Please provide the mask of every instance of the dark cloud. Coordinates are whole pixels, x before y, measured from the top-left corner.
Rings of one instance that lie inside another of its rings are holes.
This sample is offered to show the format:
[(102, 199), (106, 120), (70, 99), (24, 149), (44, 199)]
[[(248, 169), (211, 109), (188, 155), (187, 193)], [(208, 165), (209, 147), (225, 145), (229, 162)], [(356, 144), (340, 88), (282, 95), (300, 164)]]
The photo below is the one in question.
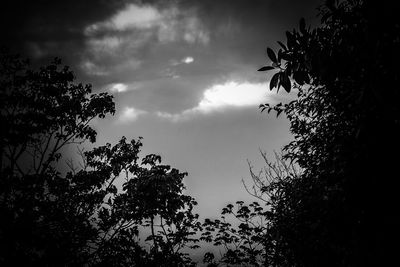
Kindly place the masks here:
[(182, 0), (181, 5), (187, 8), (196, 7), (199, 17), (207, 27), (212, 30), (212, 37), (215, 41), (216, 47), (214, 48), (223, 53), (234, 55), (243, 63), (254, 63), (260, 56), (266, 46), (274, 46), (277, 40), (283, 40), (285, 31), (297, 26), (301, 17), (305, 17), (309, 23), (316, 21), (317, 9), (322, 0), (307, 0), (303, 1), (283, 0), (278, 1), (272, 0), (254, 0), (252, 1), (240, 0), (231, 1), (227, 0), (221, 0), (217, 1), (209, 0), (198, 1), (194, 0)]
[(65, 1), (41, 0), (36, 1), (22, 0), (2, 1), (1, 8), (0, 24), (1, 34), (1, 45), (8, 47), (13, 51), (25, 54), (30, 57), (49, 57), (60, 56), (64, 58), (72, 58), (68, 61), (74, 62), (73, 58), (78, 56), (81, 51), (85, 37), (83, 33), (86, 26), (105, 19), (113, 14), (118, 10), (124, 7), (127, 1), (119, 0), (110, 1), (98, 0), (88, 0), (83, 1), (79, 0)]
[(3, 37), (5, 41), (14, 42), (20, 41), (22, 43), (28, 41), (36, 41), (40, 42), (51, 41), (56, 41), (60, 42), (82, 38), (83, 29), (89, 24), (106, 19), (108, 17), (124, 6), (126, 1), (119, 0), (115, 1), (92, 0), (84, 1), (77, 0), (67, 1), (61, 1), (43, 0), (35, 1), (13, 0), (2, 4), (1, 28)]
[[(101, 0), (89, 0), (85, 1), (79, 0), (63, 1), (41, 0), (35, 1), (21, 0), (2, 1), (2, 8), (0, 22), (2, 37), (2, 43), (17, 49), (28, 49), (32, 54), (35, 49), (52, 50), (56, 51), (59, 45), (66, 44), (78, 47), (84, 38), (83, 31), (85, 27), (94, 23), (105, 20), (129, 3), (138, 1), (116, 0), (109, 1)], [(252, 41), (247, 35), (254, 36), (254, 32), (268, 32), (268, 28), (275, 26), (276, 21), (282, 20), (283, 25), (288, 20), (297, 19), (303, 12), (306, 16), (320, 1), (316, 0), (298, 1), (291, 1), (287, 0), (277, 1), (255, 0), (251, 1), (243, 0), (221, 0), (217, 1), (211, 0), (154, 1), (139, 1), (140, 2), (154, 5), (161, 7), (176, 5), (184, 9), (195, 9), (198, 13), (199, 17), (213, 32), (214, 36), (223, 36), (224, 29), (229, 31), (229, 23), (238, 28), (231, 33), (242, 34), (236, 37), (236, 41), (247, 40)]]

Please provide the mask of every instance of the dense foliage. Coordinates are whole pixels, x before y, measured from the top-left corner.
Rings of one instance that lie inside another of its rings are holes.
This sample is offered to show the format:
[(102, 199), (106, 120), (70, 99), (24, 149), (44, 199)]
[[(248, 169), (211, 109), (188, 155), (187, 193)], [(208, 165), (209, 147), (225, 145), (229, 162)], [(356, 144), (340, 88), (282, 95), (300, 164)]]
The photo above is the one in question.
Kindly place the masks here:
[(212, 220), (206, 219), (203, 225), (204, 229), (201, 239), (207, 242), (211, 242), (222, 254), (221, 258), (217, 259), (211, 251), (206, 253), (204, 257), (204, 262), (208, 263), (208, 266), (229, 266), (233, 265), (248, 266), (285, 266), (290, 264), (283, 252), (287, 243), (279, 238), (281, 230), (277, 226), (280, 221), (285, 220), (286, 203), (282, 200), (290, 196), (297, 188), (297, 183), (301, 180), (302, 171), (297, 164), (292, 161), (285, 160), (281, 154), (275, 153), (275, 157), (274, 161), (269, 160), (265, 152), (261, 152), (262, 157), (266, 166), (257, 173), (249, 163), (250, 174), (252, 181), (252, 186), (247, 185), (242, 181), (248, 193), (256, 198), (259, 202), (254, 202), (247, 205), (242, 201), (237, 201), (236, 205), (228, 204), (222, 211), (220, 219)]
[(303, 266), (379, 266), (395, 258), (394, 244), (398, 236), (399, 216), (395, 211), (397, 178), (395, 174), (396, 158), (392, 153), (400, 148), (398, 139), (400, 125), (398, 98), (399, 69), (393, 64), (400, 60), (400, 25), (394, 4), (365, 1), (329, 1), (321, 10), (321, 26), (315, 29), (307, 28), (304, 20), (300, 21), (300, 28), (287, 33), (287, 44), (279, 43), (281, 47), (276, 55), (272, 48), (267, 51), (273, 65), (262, 67), (260, 71), (278, 70), (271, 78), (270, 88), (282, 86), (288, 93), (294, 88), (298, 96), (296, 100), (284, 105), (271, 106), (267, 104), (261, 106), (262, 110), (283, 112), (290, 121), (291, 129), (295, 140), (285, 147), (286, 158), (297, 162), (304, 171), (301, 179), (289, 184), (294, 190), (279, 200), (286, 209), (279, 212), (280, 220), (271, 222), (279, 233), (278, 241), (286, 243), (281, 252), (288, 264), (277, 261), (276, 265)]
[(91, 85), (75, 84), (73, 72), (66, 67), (60, 68), (60, 60), (56, 59), (53, 63), (36, 71), (30, 69), (29, 64), (18, 57), (1, 53), (1, 132), (0, 207), (1, 217), (0, 238), (1, 244), (0, 265), (5, 266), (185, 266), (194, 264), (183, 249), (194, 248), (197, 241), (193, 237), (200, 228), (197, 215), (192, 212), (195, 202), (193, 198), (183, 194), (183, 179), (186, 174), (167, 165), (162, 165), (160, 156), (151, 154), (140, 159), (141, 139), (128, 142), (124, 136), (116, 145), (107, 144), (79, 154), (83, 157), (79, 165), (69, 160), (70, 171), (62, 173), (59, 168), (69, 144), (81, 144), (86, 140), (94, 142), (97, 134), (89, 123), (96, 118), (103, 118), (108, 114), (113, 114), (115, 109), (112, 97), (106, 93), (91, 94)]

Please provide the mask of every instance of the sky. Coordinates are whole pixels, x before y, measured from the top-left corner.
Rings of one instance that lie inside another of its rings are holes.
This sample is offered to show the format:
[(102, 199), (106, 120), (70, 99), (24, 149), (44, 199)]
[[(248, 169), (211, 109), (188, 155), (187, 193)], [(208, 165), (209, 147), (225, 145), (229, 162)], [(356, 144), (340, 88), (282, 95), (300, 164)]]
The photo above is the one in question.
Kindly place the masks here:
[(97, 144), (115, 143), (123, 136), (130, 138), (144, 137), (143, 155), (150, 153), (161, 154), (163, 162), (190, 174), (185, 179), (188, 194), (196, 198), (199, 204), (197, 211), (203, 217), (215, 217), (227, 203), (239, 200), (254, 201), (244, 189), (241, 179), (250, 184), (248, 159), (256, 169), (263, 167), (259, 149), (271, 156), (291, 140), (288, 121), (282, 117), (260, 113), (258, 106), (263, 103), (276, 103), (294, 98), (283, 91), (269, 91), (270, 75), (256, 71), (261, 67), (270, 63), (266, 55), (266, 47), (277, 48), (277, 41), (285, 41), (285, 31), (295, 28), (302, 16), (309, 25), (317, 23), (317, 8), (322, 1), (316, 0), (161, 0), (138, 1), (120, 0), (57, 1), (43, 0), (33, 1), (15, 0), (2, 3), (2, 15), (0, 19), (1, 43), (30, 58), (34, 66), (49, 63), (51, 58), (58, 56), (75, 71), (77, 81), (93, 84), (95, 93), (106, 91), (113, 95), (116, 105), (116, 115), (102, 120), (96, 120), (93, 124), (98, 133)]

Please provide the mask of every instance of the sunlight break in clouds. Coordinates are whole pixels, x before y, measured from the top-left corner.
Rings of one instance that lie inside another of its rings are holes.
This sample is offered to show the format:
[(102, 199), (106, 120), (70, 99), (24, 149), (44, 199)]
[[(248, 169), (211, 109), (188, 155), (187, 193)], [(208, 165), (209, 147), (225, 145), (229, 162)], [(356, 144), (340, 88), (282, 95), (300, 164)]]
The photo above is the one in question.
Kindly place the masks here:
[(125, 107), (119, 117), (118, 121), (121, 123), (131, 122), (137, 120), (139, 116), (144, 114), (147, 113), (146, 111), (142, 110), (136, 109), (133, 107)]
[(231, 106), (237, 107), (241, 107), (254, 105), (258, 105), (260, 101), (264, 101), (268, 87), (264, 84), (241, 83), (233, 82), (228, 82), (224, 84), (215, 85), (208, 89), (204, 91), (203, 98), (195, 109), (205, 113)]
[(261, 103), (263, 103), (272, 98), (272, 94), (277, 94), (268, 90), (268, 83), (252, 83), (246, 82), (240, 83), (231, 81), (223, 84), (214, 85), (204, 91), (203, 96), (197, 106), (191, 109), (187, 109), (180, 113), (174, 114), (163, 112), (156, 112), (157, 116), (174, 121), (178, 121), (186, 119), (198, 114), (207, 114), (233, 107), (240, 108), (251, 106), (257, 107)]
[(193, 62), (194, 60), (194, 58), (192, 57), (187, 57), (183, 59), (182, 62), (186, 64), (189, 64)]

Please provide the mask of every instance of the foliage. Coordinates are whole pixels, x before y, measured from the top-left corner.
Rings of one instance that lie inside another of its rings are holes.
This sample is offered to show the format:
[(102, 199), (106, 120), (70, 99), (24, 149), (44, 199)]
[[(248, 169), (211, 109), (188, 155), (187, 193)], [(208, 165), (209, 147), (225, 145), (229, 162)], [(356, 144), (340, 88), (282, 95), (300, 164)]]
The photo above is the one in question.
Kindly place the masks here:
[(279, 70), (271, 78), (270, 89), (283, 87), (289, 93), (293, 88), (299, 97), (290, 103), (273, 106), (266, 104), (260, 106), (261, 110), (283, 112), (289, 120), (294, 140), (285, 147), (285, 158), (296, 161), (304, 171), (300, 179), (286, 184), (291, 192), (278, 200), (285, 209), (277, 212), (281, 220), (275, 221), (273, 227), (280, 229), (280, 237), (288, 244), (281, 251), (290, 266), (355, 266), (380, 265), (394, 258), (393, 244), (398, 234), (399, 217), (395, 212), (396, 179), (392, 176), (396, 162), (390, 153), (399, 149), (399, 106), (396, 102), (399, 96), (398, 88), (399, 72), (392, 64), (399, 61), (400, 41), (399, 30), (400, 26), (394, 6), (388, 3), (383, 4), (364, 1), (328, 1), (321, 11), (321, 25), (315, 29), (307, 28), (304, 19), (300, 21), (300, 28), (286, 33), (287, 40), (286, 44), (279, 42), (280, 48), (276, 56), (272, 49), (267, 50), (272, 66), (261, 67), (260, 71)]
[(211, 242), (217, 247), (221, 248), (223, 252), (221, 258), (217, 262), (214, 255), (210, 252), (204, 254), (204, 262), (209, 263), (209, 266), (216, 266), (220, 265), (225, 266), (235, 265), (240, 266), (266, 266), (287, 264), (285, 257), (281, 253), (281, 248), (287, 244), (279, 236), (281, 230), (276, 227), (286, 207), (281, 200), (285, 198), (291, 194), (290, 185), (295, 183), (300, 177), (301, 171), (294, 163), (283, 159), (282, 155), (275, 153), (275, 162), (268, 160), (265, 152), (260, 152), (266, 165), (260, 172), (255, 173), (253, 167), (249, 164), (250, 172), (253, 183), (251, 188), (244, 184), (248, 193), (260, 200), (262, 204), (254, 202), (246, 206), (243, 201), (236, 201), (236, 207), (230, 203), (222, 210), (221, 219), (212, 220), (206, 219), (203, 225), (204, 229), (201, 239), (207, 242)]
[[(234, 265), (247, 266), (262, 266), (265, 258), (265, 238), (267, 226), (265, 225), (264, 218), (266, 213), (263, 208), (256, 201), (247, 206), (241, 201), (237, 201), (235, 210), (234, 205), (228, 204), (223, 210), (221, 214), (221, 220), (218, 219), (214, 220), (206, 219), (203, 225), (205, 232), (202, 233), (201, 239), (207, 242), (213, 242), (213, 245), (218, 247), (220, 246), (225, 250), (219, 262), (226, 266)], [(209, 252), (205, 256), (204, 261), (211, 263), (214, 258), (213, 253)], [(236, 226), (232, 225), (232, 218), (236, 219), (240, 224)]]
[(60, 67), (61, 62), (57, 59), (51, 64), (36, 71), (30, 69), (28, 62), (4, 52), (1, 56), (1, 122), (3, 126), (1, 133), (1, 168), (0, 211), (2, 215), (0, 234), (1, 245), (0, 264), (4, 266), (25, 265), (56, 266), (60, 265), (77, 266), (186, 266), (194, 264), (183, 249), (196, 248), (194, 235), (201, 228), (197, 215), (192, 212), (196, 203), (193, 198), (182, 193), (184, 189), (183, 179), (186, 174), (161, 163), (161, 157), (156, 155), (139, 156), (142, 145), (141, 139), (128, 142), (124, 136), (116, 145), (107, 144), (86, 152), (81, 151), (82, 163), (78, 169), (69, 161), (70, 171), (62, 175), (57, 166), (69, 144), (81, 144), (86, 140), (95, 142), (96, 132), (89, 124), (94, 118), (102, 118), (115, 111), (113, 99), (108, 93), (91, 94), (91, 85), (74, 84), (74, 75), (68, 67)]
[[(90, 95), (91, 85), (74, 84), (74, 73), (67, 67), (60, 68), (60, 59), (55, 59), (53, 63), (36, 71), (31, 70), (27, 61), (2, 51), (0, 62), (1, 75), (0, 84), (1, 113), (0, 120), (2, 127), (0, 142), (1, 156), (0, 205), (2, 216), (0, 237), (4, 248), (0, 260), (4, 265), (33, 262), (40, 264), (72, 260), (76, 263), (80, 262), (80, 255), (86, 253), (81, 247), (93, 233), (89, 218), (84, 218), (84, 212), (75, 214), (70, 205), (69, 194), (76, 193), (70, 190), (68, 179), (61, 178), (55, 167), (61, 156), (61, 150), (69, 144), (79, 143), (86, 139), (94, 142), (96, 133), (89, 123), (96, 117), (104, 118), (108, 113), (114, 113), (114, 104), (110, 95), (103, 93)], [(72, 208), (78, 209), (78, 205)]]
[[(118, 193), (116, 189), (112, 189), (112, 194), (107, 195), (107, 205), (103, 205), (98, 213), (98, 225), (102, 235), (98, 241), (96, 254), (99, 258), (99, 262), (106, 265), (122, 262), (121, 266), (141, 265), (146, 264), (156, 266), (187, 266), (193, 264), (187, 254), (181, 251), (185, 248), (198, 248), (195, 244), (198, 240), (193, 237), (201, 227), (198, 221), (198, 215), (192, 213), (193, 207), (197, 204), (192, 197), (181, 194), (184, 189), (183, 180), (186, 173), (181, 173), (167, 165), (161, 165), (161, 157), (153, 154), (145, 156), (138, 164), (138, 154), (142, 142), (133, 140), (128, 144), (123, 137), (119, 143), (113, 147), (109, 145), (97, 148), (86, 154), (89, 158), (88, 165), (98, 171), (102, 172), (107, 171), (105, 177), (118, 177), (122, 173), (125, 180), (122, 186), (122, 191)], [(138, 246), (139, 237), (145, 235), (149, 226), (151, 231), (145, 240), (150, 242), (149, 249), (145, 250)], [(119, 244), (126, 244), (126, 248), (121, 251)], [(132, 254), (132, 258), (126, 256)]]

